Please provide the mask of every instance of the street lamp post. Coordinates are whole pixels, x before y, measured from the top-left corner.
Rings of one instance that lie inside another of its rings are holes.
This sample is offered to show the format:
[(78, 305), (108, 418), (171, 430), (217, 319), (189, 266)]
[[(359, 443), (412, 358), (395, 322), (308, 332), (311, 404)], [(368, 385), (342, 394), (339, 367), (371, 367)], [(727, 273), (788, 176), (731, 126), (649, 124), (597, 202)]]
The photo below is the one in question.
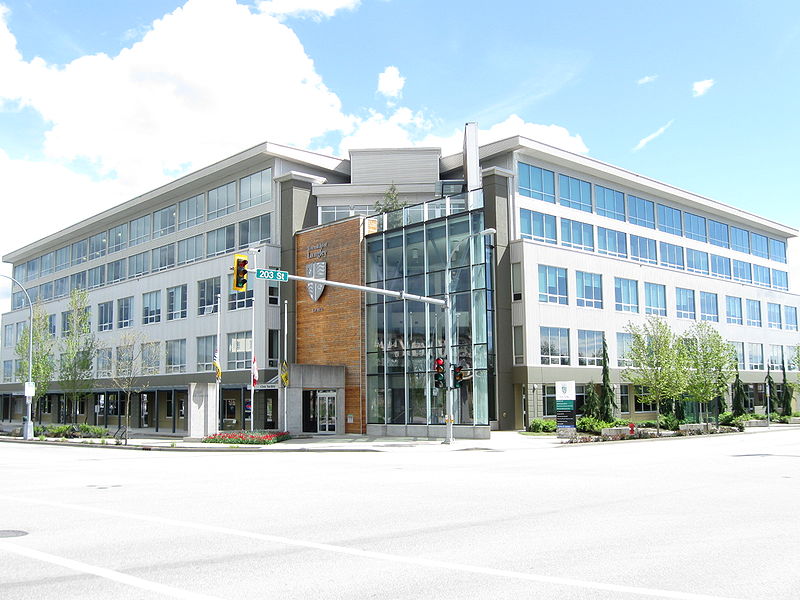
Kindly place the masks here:
[(25, 385), (26, 407), (26, 421), (23, 428), (23, 438), (29, 440), (33, 440), (33, 432), (32, 413), (31, 408), (33, 396), (35, 392), (32, 379), (32, 361), (33, 339), (33, 309), (30, 297), (25, 287), (18, 281), (10, 276), (0, 274), (0, 276), (9, 279), (19, 287), (25, 295), (29, 309), (29, 332), (28, 355), (28, 379)]
[(496, 234), (496, 229), (488, 228), (469, 235), (458, 242), (452, 252), (448, 253), (445, 274), (445, 302), (444, 306), (445, 316), (445, 350), (447, 359), (446, 396), (446, 431), (444, 444), (454, 444), (454, 434), (453, 430), (454, 420), (454, 401), (455, 389), (453, 385), (453, 368), (454, 364), (453, 357), (452, 330), (452, 305), (450, 295), (450, 274), (453, 257), (463, 243), (473, 238)]

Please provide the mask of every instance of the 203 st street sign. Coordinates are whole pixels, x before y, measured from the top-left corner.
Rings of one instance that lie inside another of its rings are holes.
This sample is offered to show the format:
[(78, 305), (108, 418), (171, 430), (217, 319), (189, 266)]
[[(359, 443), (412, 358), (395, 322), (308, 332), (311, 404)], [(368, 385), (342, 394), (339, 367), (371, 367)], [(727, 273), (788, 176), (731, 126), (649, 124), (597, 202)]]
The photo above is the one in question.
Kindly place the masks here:
[(261, 279), (272, 280), (277, 281), (288, 282), (289, 280), (288, 272), (286, 271), (270, 269), (259, 269), (261, 268), (255, 270), (256, 278)]

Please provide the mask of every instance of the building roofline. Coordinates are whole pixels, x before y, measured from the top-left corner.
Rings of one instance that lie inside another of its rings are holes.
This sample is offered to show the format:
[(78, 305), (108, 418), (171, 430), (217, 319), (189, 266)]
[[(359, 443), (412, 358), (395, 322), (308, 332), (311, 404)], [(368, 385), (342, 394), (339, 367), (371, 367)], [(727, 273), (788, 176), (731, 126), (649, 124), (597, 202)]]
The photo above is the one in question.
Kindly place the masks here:
[[(747, 211), (634, 172), (587, 156), (569, 151), (522, 136), (513, 136), (480, 146), (480, 159), (484, 160), (500, 154), (521, 151), (540, 158), (549, 162), (572, 168), (579, 167), (592, 174), (667, 199), (671, 199), (680, 202), (690, 202), (709, 213), (739, 220), (744, 224), (756, 224), (766, 230), (785, 237), (798, 237), (800, 230)], [(440, 162), (441, 172), (445, 173), (463, 166), (463, 156), (460, 152), (443, 157)]]

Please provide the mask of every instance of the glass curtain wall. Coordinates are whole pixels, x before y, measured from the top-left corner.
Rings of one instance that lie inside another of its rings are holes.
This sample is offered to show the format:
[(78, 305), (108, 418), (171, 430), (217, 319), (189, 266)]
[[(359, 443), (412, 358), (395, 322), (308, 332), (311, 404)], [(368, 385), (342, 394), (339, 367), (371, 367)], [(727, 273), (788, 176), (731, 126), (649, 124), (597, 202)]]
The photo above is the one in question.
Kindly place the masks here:
[[(464, 375), (461, 387), (455, 390), (454, 411), (456, 425), (487, 425), (495, 419), (493, 373), (494, 362), (491, 266), (491, 249), (483, 236), (466, 239), (485, 228), (482, 209), (387, 230), (367, 237), (367, 285), (421, 295), (444, 298), (446, 281), (451, 301), (453, 359), (462, 367)], [(433, 386), (433, 362), (436, 357), (445, 357), (445, 314), (442, 307), (416, 301), (400, 300), (375, 294), (366, 294), (367, 328), (368, 424), (436, 425), (445, 423), (446, 404), (445, 390)], [(448, 255), (450, 259), (449, 278), (447, 274)]]

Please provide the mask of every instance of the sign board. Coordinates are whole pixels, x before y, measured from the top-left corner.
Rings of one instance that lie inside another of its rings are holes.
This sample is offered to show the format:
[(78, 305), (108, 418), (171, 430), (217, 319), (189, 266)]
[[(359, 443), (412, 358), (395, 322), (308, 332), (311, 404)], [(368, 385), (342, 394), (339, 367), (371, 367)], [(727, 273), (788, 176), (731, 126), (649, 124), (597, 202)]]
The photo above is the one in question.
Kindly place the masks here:
[(25, 382), (24, 385), (24, 395), (27, 397), (33, 397), (36, 395), (35, 392), (35, 382)]
[(256, 271), (256, 278), (276, 281), (289, 282), (288, 272), (286, 271), (270, 269), (259, 269), (254, 270)]
[(563, 381), (559, 382), (555, 382), (556, 392), (556, 415), (557, 433), (559, 437), (570, 437), (576, 434), (575, 386), (575, 381)]

